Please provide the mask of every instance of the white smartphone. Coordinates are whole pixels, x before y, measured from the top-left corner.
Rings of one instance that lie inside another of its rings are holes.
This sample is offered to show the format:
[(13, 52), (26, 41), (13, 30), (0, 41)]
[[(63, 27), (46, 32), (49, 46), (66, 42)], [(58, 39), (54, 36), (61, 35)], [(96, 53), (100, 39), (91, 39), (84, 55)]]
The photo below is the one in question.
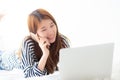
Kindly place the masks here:
[(30, 32), (30, 34), (31, 38), (37, 42), (36, 35), (34, 33)]

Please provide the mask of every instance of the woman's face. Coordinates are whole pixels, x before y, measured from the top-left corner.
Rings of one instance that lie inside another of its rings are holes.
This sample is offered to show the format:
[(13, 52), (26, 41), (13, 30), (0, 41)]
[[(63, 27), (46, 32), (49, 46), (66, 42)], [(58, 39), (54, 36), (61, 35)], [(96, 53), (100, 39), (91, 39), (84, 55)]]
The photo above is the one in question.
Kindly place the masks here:
[(37, 34), (38, 34), (40, 38), (44, 38), (48, 39), (49, 43), (54, 43), (56, 38), (57, 30), (57, 28), (53, 21), (50, 19), (43, 19), (40, 23), (37, 29)]

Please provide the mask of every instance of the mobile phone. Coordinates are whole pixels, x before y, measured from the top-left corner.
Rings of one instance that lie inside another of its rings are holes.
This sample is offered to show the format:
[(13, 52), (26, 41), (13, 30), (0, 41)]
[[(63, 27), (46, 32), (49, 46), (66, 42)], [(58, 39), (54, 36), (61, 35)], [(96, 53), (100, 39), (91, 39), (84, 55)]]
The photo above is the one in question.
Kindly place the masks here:
[[(31, 32), (30, 33), (31, 38), (37, 42), (38, 42), (36, 35), (37, 34), (35, 34)], [(49, 49), (50, 47), (50, 45), (45, 46)], [(45, 42), (46, 44), (46, 41)]]
[(37, 42), (36, 35), (34, 33), (30, 32), (30, 34), (31, 38)]

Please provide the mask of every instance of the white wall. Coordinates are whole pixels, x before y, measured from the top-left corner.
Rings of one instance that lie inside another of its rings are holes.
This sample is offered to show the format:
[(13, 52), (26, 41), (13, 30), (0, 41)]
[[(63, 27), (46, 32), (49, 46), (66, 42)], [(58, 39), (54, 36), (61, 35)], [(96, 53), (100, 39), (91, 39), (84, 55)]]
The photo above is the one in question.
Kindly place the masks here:
[(10, 2), (5, 2), (10, 0), (2, 0), (4, 1), (0, 1), (0, 10), (5, 12), (7, 14), (6, 15), (2, 20), (0, 23), (0, 32), (2, 39), (4, 45), (3, 48), (6, 49), (16, 48), (16, 44), (18, 47), (19, 42), (22, 40), (23, 36), (27, 34), (27, 23), (26, 25), (27, 19), (27, 14), (34, 10), (38, 8), (44, 8), (48, 10), (55, 18), (58, 24), (59, 30), (59, 31), (67, 36), (71, 41), (71, 47), (75, 47), (85, 45), (95, 44), (100, 43), (113, 42), (117, 43), (115, 45), (115, 62), (118, 63), (119, 63), (120, 59), (120, 36), (120, 28), (119, 30), (120, 24), (120, 1), (118, 0), (68, 0), (43, 0), (36, 1), (24, 0), (14, 0)]

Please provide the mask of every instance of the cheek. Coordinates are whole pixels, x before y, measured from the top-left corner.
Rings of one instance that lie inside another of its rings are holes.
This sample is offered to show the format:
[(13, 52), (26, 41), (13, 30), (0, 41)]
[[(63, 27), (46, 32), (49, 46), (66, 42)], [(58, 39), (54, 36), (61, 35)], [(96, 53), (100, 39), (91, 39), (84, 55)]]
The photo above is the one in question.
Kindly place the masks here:
[(54, 31), (56, 35), (57, 32), (57, 28), (55, 26)]
[(45, 33), (39, 33), (39, 36), (42, 37), (46, 37), (48, 35)]
[(37, 34), (41, 37), (45, 37), (47, 35), (45, 33), (38, 31)]

